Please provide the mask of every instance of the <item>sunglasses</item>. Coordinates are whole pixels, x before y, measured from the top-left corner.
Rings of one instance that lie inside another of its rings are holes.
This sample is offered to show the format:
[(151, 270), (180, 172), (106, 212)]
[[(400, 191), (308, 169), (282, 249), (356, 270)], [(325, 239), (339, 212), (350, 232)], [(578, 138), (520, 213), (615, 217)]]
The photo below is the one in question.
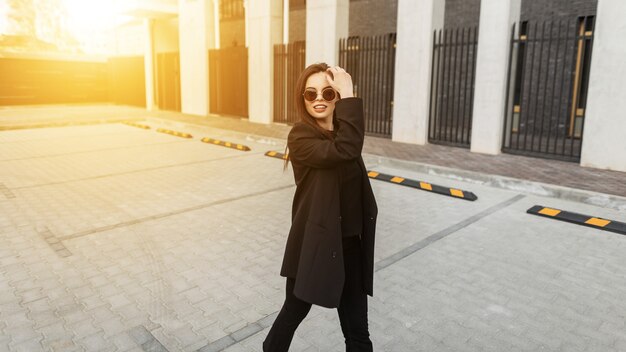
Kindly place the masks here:
[[(321, 93), (322, 97), (325, 101), (329, 102), (333, 101), (336, 97), (338, 93), (336, 93), (334, 89), (331, 87), (327, 87), (323, 89)], [(318, 95), (317, 91), (313, 89), (307, 89), (302, 95), (306, 101), (312, 102), (316, 100)]]

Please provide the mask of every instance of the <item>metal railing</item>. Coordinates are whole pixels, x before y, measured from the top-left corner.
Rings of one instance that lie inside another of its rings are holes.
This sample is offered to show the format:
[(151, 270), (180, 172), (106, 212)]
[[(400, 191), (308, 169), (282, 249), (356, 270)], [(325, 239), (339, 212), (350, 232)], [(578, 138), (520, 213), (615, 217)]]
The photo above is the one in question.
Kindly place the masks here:
[(471, 128), (472, 124), (477, 44), (478, 27), (439, 30), (433, 33), (433, 47), (430, 102), (429, 115), (429, 127), (428, 138), (431, 143), (457, 146), (469, 148), (471, 139)]
[(355, 95), (362, 98), (364, 106), (365, 132), (370, 135), (390, 138), (392, 129), (393, 92), (394, 86), (396, 33), (387, 34), (367, 37), (352, 37), (340, 39), (339, 44), (339, 64), (351, 75), (354, 85)]
[(304, 41), (299, 41), (287, 44), (278, 44), (274, 45), (274, 96), (273, 100), (274, 114), (274, 122), (291, 123), (297, 122), (299, 118), (296, 110), (294, 97), (295, 91), (295, 85), (298, 77), (305, 67), (305, 51), (306, 47)]
[(521, 22), (516, 37), (516, 25), (511, 31), (509, 75), (508, 79), (506, 116), (502, 150), (511, 153), (537, 156), (578, 162), (580, 158), (591, 55), (593, 40), (594, 16), (584, 16), (575, 19), (538, 22)]

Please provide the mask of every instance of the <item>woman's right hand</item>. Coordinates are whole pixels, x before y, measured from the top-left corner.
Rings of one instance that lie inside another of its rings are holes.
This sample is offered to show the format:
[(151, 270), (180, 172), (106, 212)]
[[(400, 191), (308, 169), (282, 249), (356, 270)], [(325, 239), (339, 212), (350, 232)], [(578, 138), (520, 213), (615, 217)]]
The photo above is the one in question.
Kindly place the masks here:
[(340, 94), (341, 98), (346, 98), (354, 96), (353, 91), (353, 85), (351, 77), (344, 69), (338, 66), (329, 67), (326, 72), (327, 79), (332, 88), (336, 90)]

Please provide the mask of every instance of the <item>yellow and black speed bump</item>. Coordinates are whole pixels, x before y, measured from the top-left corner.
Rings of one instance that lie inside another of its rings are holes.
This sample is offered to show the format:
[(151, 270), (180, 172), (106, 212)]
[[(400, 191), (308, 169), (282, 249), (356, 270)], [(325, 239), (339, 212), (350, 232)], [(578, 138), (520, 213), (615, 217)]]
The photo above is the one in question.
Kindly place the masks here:
[(539, 205), (536, 205), (527, 210), (527, 213), (555, 219), (602, 230), (614, 232), (620, 234), (626, 235), (626, 223), (591, 216), (587, 215), (550, 208)]
[(471, 201), (477, 200), (477, 196), (472, 192), (436, 185), (422, 181), (414, 180), (385, 174), (374, 171), (368, 171), (368, 176), (373, 179), (385, 181), (435, 193)]
[(162, 133), (164, 133), (172, 135), (179, 137), (186, 138), (193, 138), (191, 134), (180, 132), (169, 130), (161, 128), (159, 128), (155, 131)]
[(127, 121), (126, 121), (122, 123), (133, 127), (135, 127), (145, 129), (150, 129), (150, 126), (136, 123)]
[(283, 159), (283, 160), (287, 158), (287, 156), (289, 155), (274, 151), (269, 151), (264, 154), (264, 155), (276, 158)]
[(206, 137), (201, 139), (202, 142), (212, 144), (223, 146), (239, 150), (246, 151), (250, 151), (251, 149), (247, 146), (239, 144), (228, 142), (223, 141)]

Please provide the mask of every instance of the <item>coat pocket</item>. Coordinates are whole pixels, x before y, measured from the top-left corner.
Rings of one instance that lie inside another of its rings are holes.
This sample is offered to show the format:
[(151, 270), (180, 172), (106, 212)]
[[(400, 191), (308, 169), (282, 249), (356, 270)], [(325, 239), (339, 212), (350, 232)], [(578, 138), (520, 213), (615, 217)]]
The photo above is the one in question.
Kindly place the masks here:
[(300, 251), (300, 255), (298, 267), (298, 278), (307, 278), (311, 275), (311, 271), (314, 269), (315, 263), (315, 259), (318, 254), (320, 245), (324, 237), (328, 236), (328, 230), (321, 225), (308, 220), (307, 221), (304, 230), (301, 250)]
[(344, 279), (342, 255), (338, 250), (337, 240), (333, 237), (331, 232), (321, 225), (308, 221), (305, 226), (304, 236), (296, 281), (296, 285), (294, 289), (294, 294), (301, 299), (316, 304), (327, 307), (336, 307), (341, 295)]

